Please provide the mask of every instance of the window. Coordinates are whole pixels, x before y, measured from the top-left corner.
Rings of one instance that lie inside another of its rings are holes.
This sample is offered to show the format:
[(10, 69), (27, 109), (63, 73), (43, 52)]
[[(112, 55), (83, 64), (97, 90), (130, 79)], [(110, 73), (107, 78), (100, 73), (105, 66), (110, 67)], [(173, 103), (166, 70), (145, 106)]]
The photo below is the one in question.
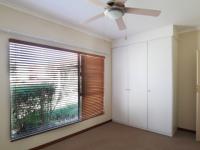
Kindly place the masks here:
[(9, 45), (10, 73), (11, 112), (11, 140), (15, 140), (57, 128), (61, 127), (97, 116), (103, 114), (104, 84), (104, 57), (76, 52), (58, 48), (11, 39)]

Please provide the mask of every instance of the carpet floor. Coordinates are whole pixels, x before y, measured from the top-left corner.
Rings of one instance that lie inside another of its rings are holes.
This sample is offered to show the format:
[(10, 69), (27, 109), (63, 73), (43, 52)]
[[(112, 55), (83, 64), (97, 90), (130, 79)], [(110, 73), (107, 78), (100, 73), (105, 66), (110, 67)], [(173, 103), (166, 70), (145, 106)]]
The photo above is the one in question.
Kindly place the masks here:
[(50, 146), (44, 148), (41, 150), (200, 150), (200, 143), (195, 141), (195, 134), (190, 132), (182, 131), (178, 131), (173, 138), (138, 129), (122, 125), (115, 123), (111, 122), (108, 123), (78, 135), (72, 137)]

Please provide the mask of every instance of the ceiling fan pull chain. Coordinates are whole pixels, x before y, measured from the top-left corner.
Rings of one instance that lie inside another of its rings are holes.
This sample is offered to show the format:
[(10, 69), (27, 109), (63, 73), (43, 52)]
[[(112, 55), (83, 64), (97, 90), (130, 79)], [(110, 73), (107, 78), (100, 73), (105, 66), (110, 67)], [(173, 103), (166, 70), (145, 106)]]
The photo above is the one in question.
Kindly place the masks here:
[(125, 31), (125, 40), (129, 39), (128, 38), (127, 33), (127, 28)]

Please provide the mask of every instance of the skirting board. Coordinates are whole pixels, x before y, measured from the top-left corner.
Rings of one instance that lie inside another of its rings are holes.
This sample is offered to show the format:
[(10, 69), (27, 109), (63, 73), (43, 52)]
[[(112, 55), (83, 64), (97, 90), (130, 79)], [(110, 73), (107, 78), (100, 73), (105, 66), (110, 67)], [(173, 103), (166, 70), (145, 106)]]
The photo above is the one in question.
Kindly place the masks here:
[(196, 133), (196, 131), (187, 129), (182, 128), (178, 128), (177, 130), (186, 131), (187, 132)]

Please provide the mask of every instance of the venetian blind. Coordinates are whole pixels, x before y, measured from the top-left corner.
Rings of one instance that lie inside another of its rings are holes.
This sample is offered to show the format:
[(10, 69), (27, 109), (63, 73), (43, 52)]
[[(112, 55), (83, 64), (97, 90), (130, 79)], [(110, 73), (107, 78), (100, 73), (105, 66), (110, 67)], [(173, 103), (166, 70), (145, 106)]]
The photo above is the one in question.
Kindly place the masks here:
[(103, 104), (104, 94), (104, 59), (105, 58), (101, 57), (86, 55), (81, 55), (81, 62), (82, 68), (81, 66), (82, 82), (82, 119), (84, 120), (93, 117), (97, 116), (103, 113), (103, 108), (104, 102)]
[(61, 48), (38, 44), (12, 39), (9, 40), (9, 54), (10, 76), (11, 109), (11, 140), (15, 140), (64, 126), (94, 117), (102, 114), (104, 107), (103, 103), (104, 99), (104, 57), (100, 56), (87, 54)]
[(78, 77), (79, 71), (79, 54), (71, 52), (58, 50), (54, 48), (43, 47), (39, 45), (10, 40), (10, 55), (10, 79), (11, 101), (11, 138), (16, 139), (54, 128), (58, 127), (75, 122), (79, 120), (79, 75)]

